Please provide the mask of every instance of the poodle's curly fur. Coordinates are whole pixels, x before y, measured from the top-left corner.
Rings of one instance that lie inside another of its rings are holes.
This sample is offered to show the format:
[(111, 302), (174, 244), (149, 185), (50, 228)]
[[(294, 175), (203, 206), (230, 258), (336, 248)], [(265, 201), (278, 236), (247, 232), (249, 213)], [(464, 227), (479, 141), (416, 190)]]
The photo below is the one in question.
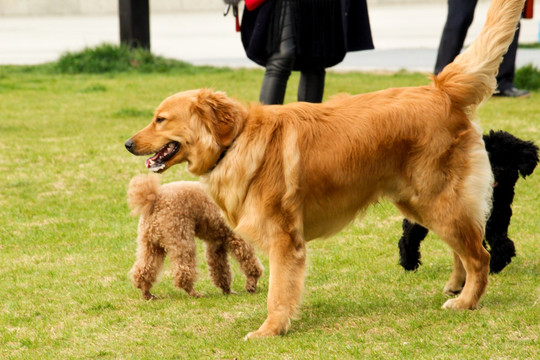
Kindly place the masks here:
[(174, 182), (160, 186), (160, 181), (157, 175), (138, 175), (130, 181), (128, 192), (128, 202), (134, 216), (139, 215), (137, 260), (130, 272), (135, 286), (141, 290), (143, 298), (152, 299), (156, 297), (149, 292), (162, 268), (165, 256), (169, 254), (175, 285), (196, 298), (202, 295), (193, 289), (197, 277), (196, 260), (196, 249), (195, 236), (204, 241), (206, 246), (206, 257), (211, 278), (214, 284), (226, 294), (231, 292), (232, 273), (228, 262), (227, 253), (231, 254), (238, 262), (247, 279), (245, 286), (246, 290), (251, 293), (255, 292), (258, 279), (262, 274), (263, 268), (252, 247), (246, 243), (226, 225), (218, 208), (205, 193), (201, 183), (195, 182)]
[[(485, 239), (488, 245), (491, 257), (490, 262), (490, 273), (497, 273), (502, 271), (515, 255), (515, 247), (513, 241), (508, 236), (508, 230), (512, 214), (511, 206), (514, 198), (514, 188), (519, 176), (524, 178), (532, 174), (539, 161), (539, 148), (533, 142), (520, 139), (507, 132), (493, 130), (483, 137), (490, 161), (494, 177), (493, 207), (486, 226)], [(428, 230), (420, 225), (416, 224), (404, 219), (402, 226), (403, 234), (399, 242), (400, 258), (400, 264), (407, 270), (416, 270), (421, 263), (419, 250), (421, 241), (427, 236)]]

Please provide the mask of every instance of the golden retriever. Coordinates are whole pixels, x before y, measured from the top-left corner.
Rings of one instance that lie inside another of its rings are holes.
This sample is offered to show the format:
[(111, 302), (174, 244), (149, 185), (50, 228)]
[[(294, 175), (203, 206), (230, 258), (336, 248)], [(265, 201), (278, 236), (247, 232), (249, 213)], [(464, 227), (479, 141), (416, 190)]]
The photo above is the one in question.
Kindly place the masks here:
[(283, 106), (243, 105), (222, 93), (204, 89), (181, 92), (166, 99), (157, 108), (152, 122), (125, 143), (126, 148), (135, 155), (156, 154), (145, 162), (150, 170), (161, 172), (176, 164), (186, 161), (190, 172), (201, 177), (207, 191), (222, 210), (230, 225), (243, 237), (266, 251), (269, 257), (270, 277), (266, 320), (258, 330), (248, 334), (247, 338), (285, 334), (299, 305), (304, 284), (307, 240), (332, 235), (347, 224), (362, 210), (382, 197), (391, 201), (409, 219), (434, 231), (454, 250), (454, 269), (444, 291), (459, 296), (445, 302), (444, 309), (472, 309), (476, 307), (488, 284), (489, 255), (482, 245), (486, 217), (491, 207), (492, 173), (480, 130), (472, 121), (477, 106), (495, 90), (495, 76), (502, 57), (513, 37), (523, 4), (522, 0), (493, 0), (485, 27), (475, 42), (427, 86), (392, 89), (354, 96), (340, 96), (322, 104), (296, 103)]

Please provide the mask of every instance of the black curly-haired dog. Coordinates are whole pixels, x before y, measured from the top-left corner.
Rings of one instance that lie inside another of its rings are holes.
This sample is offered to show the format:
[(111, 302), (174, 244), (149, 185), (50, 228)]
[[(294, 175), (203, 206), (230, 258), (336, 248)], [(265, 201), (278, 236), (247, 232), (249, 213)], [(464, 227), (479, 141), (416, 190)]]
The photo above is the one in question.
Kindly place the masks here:
[[(507, 132), (491, 130), (489, 134), (483, 136), (494, 176), (494, 186), (492, 211), (486, 225), (484, 246), (488, 244), (491, 257), (490, 268), (490, 273), (498, 273), (511, 262), (511, 258), (515, 256), (515, 247), (513, 241), (509, 239), (507, 233), (512, 213), (511, 205), (514, 198), (514, 187), (520, 175), (524, 178), (533, 172), (539, 161), (539, 149), (533, 142), (520, 139)], [(400, 263), (407, 271), (416, 270), (421, 263), (419, 250), (421, 241), (428, 235), (428, 229), (404, 219), (402, 224), (403, 234), (399, 241)]]

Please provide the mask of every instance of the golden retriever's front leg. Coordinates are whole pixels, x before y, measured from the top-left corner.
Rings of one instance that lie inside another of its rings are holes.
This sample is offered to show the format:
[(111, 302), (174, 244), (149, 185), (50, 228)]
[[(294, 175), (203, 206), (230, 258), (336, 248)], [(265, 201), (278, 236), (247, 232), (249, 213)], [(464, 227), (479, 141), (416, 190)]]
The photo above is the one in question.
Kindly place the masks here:
[(290, 326), (290, 320), (295, 314), (299, 305), (304, 284), (306, 251), (304, 241), (301, 236), (294, 234), (290, 234), (283, 232), (271, 240), (269, 251), (270, 277), (269, 291), (267, 301), (268, 317), (257, 331), (248, 334), (245, 339), (260, 337), (265, 337), (285, 334)]

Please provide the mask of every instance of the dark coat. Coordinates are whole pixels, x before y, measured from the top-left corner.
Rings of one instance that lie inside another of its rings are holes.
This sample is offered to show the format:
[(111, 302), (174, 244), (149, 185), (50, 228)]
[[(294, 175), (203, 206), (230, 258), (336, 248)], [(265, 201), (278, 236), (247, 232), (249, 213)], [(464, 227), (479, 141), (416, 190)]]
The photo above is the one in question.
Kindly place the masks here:
[[(327, 68), (337, 64), (343, 60), (346, 52), (373, 49), (373, 45), (366, 0), (292, 0), (295, 8), (293, 21), (296, 25), (295, 29), (296, 57), (294, 70), (303, 70)], [(241, 33), (242, 41), (248, 57), (259, 65), (265, 66), (270, 55), (278, 50), (280, 34), (280, 12), (282, 1), (288, 0), (267, 0), (258, 8), (251, 11), (245, 9), (242, 18)]]

